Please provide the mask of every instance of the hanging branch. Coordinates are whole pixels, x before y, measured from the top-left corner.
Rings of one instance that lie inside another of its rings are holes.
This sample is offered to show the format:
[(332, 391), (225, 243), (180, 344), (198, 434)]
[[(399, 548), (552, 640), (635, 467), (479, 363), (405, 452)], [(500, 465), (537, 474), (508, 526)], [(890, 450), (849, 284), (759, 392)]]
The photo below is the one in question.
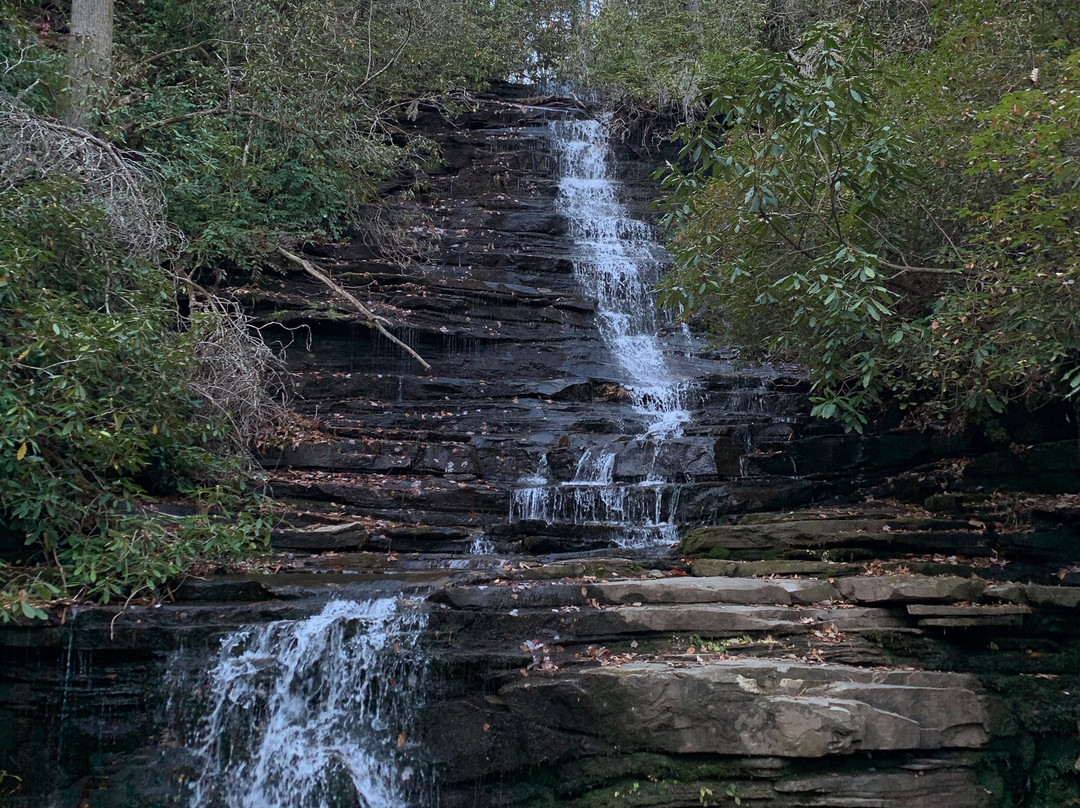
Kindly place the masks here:
[(279, 246), (278, 252), (289, 261), (301, 267), (304, 271), (324, 284), (340, 297), (352, 304), (362, 315), (370, 327), (376, 330), (392, 342), (400, 347), (413, 357), (427, 370), (431, 370), (431, 365), (409, 346), (387, 330), (384, 324), (389, 324), (389, 321), (373, 313), (354, 296), (320, 270), (312, 263), (289, 251)]

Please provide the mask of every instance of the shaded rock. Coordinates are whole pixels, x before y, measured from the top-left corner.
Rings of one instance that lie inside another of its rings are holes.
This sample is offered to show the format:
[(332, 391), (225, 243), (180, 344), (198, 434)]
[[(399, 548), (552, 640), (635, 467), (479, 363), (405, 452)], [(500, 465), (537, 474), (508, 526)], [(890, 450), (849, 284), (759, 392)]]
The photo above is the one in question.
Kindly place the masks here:
[(1041, 606), (1049, 606), (1063, 608), (1075, 608), (1080, 605), (1080, 587), (1060, 587), (1030, 584), (1024, 588), (1024, 593), (1029, 603)]
[(689, 556), (725, 552), (730, 558), (743, 559), (804, 556), (808, 553), (836, 549), (848, 549), (857, 557), (872, 557), (889, 549), (955, 550), (957, 546), (985, 544), (979, 535), (971, 532), (969, 525), (949, 520), (906, 518), (884, 519), (817, 519), (756, 524), (752, 523), (699, 528), (688, 532), (680, 544), (680, 552)]
[(918, 604), (911, 604), (906, 607), (909, 614), (917, 618), (917, 623), (921, 626), (944, 628), (974, 628), (999, 626), (1005, 627), (1022, 625), (1024, 616), (1031, 613), (1031, 608), (1023, 605), (987, 605), (953, 606)]
[(174, 599), (178, 602), (215, 602), (219, 603), (232, 602), (252, 603), (271, 599), (276, 596), (261, 581), (242, 578), (213, 578), (187, 577), (173, 591)]
[(1080, 453), (1076, 439), (1036, 444), (1016, 452), (1006, 451), (983, 454), (976, 457), (964, 468), (964, 476), (967, 481), (999, 488), (1007, 488), (1048, 493), (1070, 493), (1080, 490)]
[(313, 552), (336, 550), (355, 550), (361, 548), (371, 535), (369, 529), (361, 522), (348, 522), (337, 524), (326, 524), (308, 528), (294, 527), (274, 528), (271, 537), (271, 546), (277, 549), (298, 550)]
[(826, 582), (814, 580), (787, 580), (765, 581), (747, 578), (711, 578), (677, 577), (619, 582), (575, 584), (556, 584), (525, 586), (454, 586), (442, 592), (442, 597), (457, 608), (497, 609), (559, 607), (569, 605), (585, 605), (591, 600), (603, 604), (697, 604), (720, 603), (755, 604), (807, 604), (830, 600), (836, 597), (836, 590)]
[(836, 588), (844, 598), (857, 602), (877, 603), (898, 602), (939, 602), (977, 600), (987, 586), (982, 580), (951, 577), (939, 577), (890, 575), (841, 578), (835, 581)]
[[(670, 753), (797, 757), (819, 757), (863, 751), (952, 748), (977, 748), (988, 740), (988, 715), (976, 680), (971, 676), (904, 671), (877, 672), (831, 666), (810, 667), (758, 660), (733, 660), (678, 670), (660, 664), (630, 664), (617, 668), (600, 668), (549, 680), (523, 681), (500, 688), (499, 695), (515, 720), (553, 729), (576, 747), (575, 735), (599, 740), (611, 745)], [(562, 756), (567, 750), (553, 748), (540, 757)]]

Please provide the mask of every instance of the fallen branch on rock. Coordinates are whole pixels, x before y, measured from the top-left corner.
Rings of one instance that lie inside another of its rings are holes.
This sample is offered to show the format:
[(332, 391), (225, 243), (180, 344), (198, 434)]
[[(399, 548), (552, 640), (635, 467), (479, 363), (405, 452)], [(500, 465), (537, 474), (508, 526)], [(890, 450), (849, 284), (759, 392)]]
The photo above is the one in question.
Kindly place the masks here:
[(431, 365), (426, 361), (414, 350), (390, 332), (386, 327), (389, 321), (373, 313), (354, 296), (334, 281), (311, 262), (279, 246), (278, 252), (289, 261), (301, 267), (304, 271), (324, 284), (340, 297), (348, 302), (359, 311), (370, 327), (376, 330), (392, 342), (400, 347), (419, 362), (427, 370), (431, 370)]

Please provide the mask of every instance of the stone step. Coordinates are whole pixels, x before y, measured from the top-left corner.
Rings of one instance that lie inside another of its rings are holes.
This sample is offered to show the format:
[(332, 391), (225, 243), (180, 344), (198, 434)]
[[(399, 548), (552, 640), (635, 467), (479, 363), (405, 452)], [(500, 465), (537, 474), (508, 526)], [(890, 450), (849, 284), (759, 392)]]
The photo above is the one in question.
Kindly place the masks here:
[(264, 450), (260, 458), (262, 465), (270, 469), (282, 467), (368, 473), (463, 474), (479, 476), (482, 470), (475, 447), (446, 440), (435, 443), (419, 441), (349, 438), (337, 440), (328, 437), (319, 441), (303, 441), (275, 450)]
[(1031, 607), (1022, 605), (944, 605), (910, 604), (906, 607), (908, 613), (916, 618), (917, 625), (938, 628), (952, 628), (1013, 627), (1022, 625), (1024, 616), (1032, 613)]
[(442, 527), (482, 526), (501, 522), (508, 508), (506, 493), (495, 486), (477, 481), (452, 480), (445, 477), (369, 474), (338, 472), (277, 470), (266, 475), (273, 496), (342, 504), (350, 512), (377, 519)]
[(892, 552), (915, 551), (927, 552), (946, 551), (953, 553), (980, 550), (982, 554), (989, 554), (984, 528), (976, 528), (964, 521), (932, 518), (899, 517), (891, 518), (812, 519), (765, 523), (746, 523), (699, 528), (686, 533), (680, 545), (680, 552), (688, 556), (712, 555), (738, 559), (760, 559), (763, 555), (782, 558), (804, 558), (814, 553), (826, 560), (837, 555), (848, 560), (878, 557)]
[[(529, 726), (533, 766), (560, 759), (629, 749), (657, 754), (819, 759), (868, 753), (945, 749), (979, 749), (989, 738), (990, 716), (977, 679), (964, 674), (868, 670), (835, 665), (803, 665), (780, 661), (740, 659), (678, 666), (637, 662), (520, 679), (500, 687), (491, 701), (476, 699), (442, 704), (434, 717), (433, 751), (446, 770), (470, 777), (493, 776), (521, 765), (519, 750), (501, 740), (515, 737), (520, 726)], [(798, 801), (796, 805), (887, 805), (877, 800), (873, 803)], [(806, 784), (789, 784), (784, 790), (793, 795), (805, 792)]]
[(835, 636), (866, 631), (912, 631), (909, 617), (886, 609), (844, 606), (840, 608), (712, 603), (645, 604), (640, 605), (572, 606), (529, 608), (514, 607), (503, 611), (455, 610), (448, 606), (432, 611), (431, 624), (439, 632), (450, 632), (464, 643), (478, 643), (485, 648), (502, 637), (537, 638), (570, 642), (614, 642), (644, 636), (698, 635), (705, 638), (719, 638), (746, 635), (772, 636), (777, 638), (804, 637), (815, 631), (825, 631)]
[(503, 585), (455, 586), (443, 591), (438, 598), (458, 608), (492, 610), (573, 606), (586, 606), (590, 603), (610, 605), (643, 604), (809, 604), (838, 599), (837, 590), (828, 582), (811, 579), (791, 579), (761, 580), (745, 578), (713, 578), (674, 577), (670, 578), (597, 583), (549, 584), (507, 583)]

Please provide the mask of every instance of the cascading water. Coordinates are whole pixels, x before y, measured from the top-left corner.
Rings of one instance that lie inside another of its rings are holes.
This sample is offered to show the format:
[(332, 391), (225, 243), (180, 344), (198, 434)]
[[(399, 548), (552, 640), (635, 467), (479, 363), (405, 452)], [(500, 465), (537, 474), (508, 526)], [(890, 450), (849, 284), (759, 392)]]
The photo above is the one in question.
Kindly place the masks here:
[(613, 478), (618, 455), (612, 449), (585, 450), (571, 481), (553, 485), (542, 468), (538, 476), (512, 492), (510, 519), (618, 525), (611, 537), (621, 546), (636, 547), (675, 539), (674, 517), (679, 489), (656, 472), (658, 453), (665, 440), (679, 435), (690, 414), (687, 405), (690, 383), (676, 374), (670, 366), (660, 334), (663, 323), (652, 295), (665, 256), (647, 224), (632, 217), (618, 198), (616, 182), (611, 178), (608, 118), (593, 120), (561, 120), (550, 124), (553, 145), (561, 167), (558, 206), (567, 220), (578, 252), (574, 274), (588, 296), (596, 301), (600, 334), (619, 367), (635, 408), (647, 425), (640, 439), (652, 449), (653, 461), (643, 481), (617, 485)]
[(623, 372), (636, 409), (648, 418), (648, 434), (664, 437), (677, 434), (689, 416), (685, 401), (688, 390), (687, 381), (678, 378), (669, 366), (659, 334), (662, 323), (652, 295), (665, 254), (647, 224), (631, 217), (625, 206), (618, 200), (616, 183), (610, 177), (609, 123), (607, 117), (596, 120), (565, 120), (551, 123), (553, 141), (562, 169), (557, 204), (570, 224), (570, 235), (581, 254), (574, 264), (575, 275), (587, 294), (596, 301), (601, 335)]
[(424, 668), (416, 658), (416, 643), (425, 623), (424, 614), (390, 597), (364, 602), (332, 601), (318, 614), (304, 620), (278, 622), (243, 628), (224, 638), (204, 692), (208, 710), (199, 725), (192, 747), (202, 773), (191, 785), (189, 808), (397, 808), (415, 801), (422, 777), (407, 760)]

